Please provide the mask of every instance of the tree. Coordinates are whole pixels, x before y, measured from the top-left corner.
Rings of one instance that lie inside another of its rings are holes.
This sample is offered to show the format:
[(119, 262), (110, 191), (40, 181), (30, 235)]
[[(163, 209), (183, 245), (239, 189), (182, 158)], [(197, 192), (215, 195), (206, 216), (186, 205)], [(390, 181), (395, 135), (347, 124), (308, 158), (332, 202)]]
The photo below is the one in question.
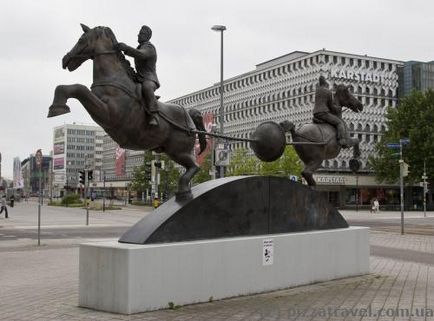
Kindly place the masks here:
[(138, 193), (144, 192), (145, 191), (151, 187), (150, 183), (146, 176), (146, 163), (151, 161), (153, 159), (152, 152), (148, 151), (144, 151), (144, 162), (142, 165), (138, 166), (133, 169), (132, 179), (131, 183), (130, 188)]
[(193, 184), (197, 184), (202, 183), (211, 179), (210, 170), (211, 172), (211, 153), (208, 153), (205, 158), (203, 162), (200, 166), (200, 171), (194, 176), (192, 180)]
[(302, 169), (302, 165), (293, 147), (291, 146), (287, 146), (282, 156), (274, 162), (263, 162), (254, 156), (249, 154), (248, 149), (238, 149), (233, 152), (231, 158), (231, 163), (229, 167), (227, 175), (229, 176), (244, 175), (264, 175), (288, 177), (290, 175), (300, 175)]
[(399, 157), (399, 150), (393, 150), (386, 147), (387, 143), (398, 143), (401, 138), (409, 138), (411, 142), (403, 147), (403, 160), (410, 165), (410, 171), (407, 181), (412, 183), (421, 181), (421, 177), (423, 173), (423, 168), (424, 160), (426, 160), (426, 168), (427, 176), (432, 179), (434, 173), (434, 91), (429, 90), (425, 92), (415, 91), (403, 99), (397, 108), (388, 108), (387, 121), (388, 129), (385, 133), (381, 141), (375, 147), (376, 155), (369, 158), (370, 165), (375, 170), (378, 182), (384, 181), (389, 183), (396, 182), (399, 177), (399, 165), (398, 161)]
[[(169, 159), (167, 155), (161, 153), (160, 158), (161, 162), (164, 162), (164, 169), (160, 169), (160, 181), (159, 192), (166, 192), (167, 196), (173, 195), (177, 188), (178, 182), (180, 176), (180, 172), (173, 161)], [(150, 180), (146, 176), (146, 163), (149, 163), (156, 158), (153, 156), (151, 151), (145, 151), (144, 159), (144, 163), (139, 166), (134, 168), (133, 173), (133, 178), (131, 182), (131, 189), (139, 193), (143, 192), (152, 188)]]
[(160, 170), (160, 191), (167, 193), (167, 197), (171, 197), (176, 191), (178, 186), (178, 181), (181, 174), (180, 169), (176, 166), (174, 161), (173, 161), (165, 154), (161, 154), (160, 158), (164, 163), (164, 170)]
[(260, 162), (257, 158), (249, 154), (248, 150), (243, 148), (239, 148), (232, 152), (230, 160), (230, 165), (227, 169), (226, 176), (252, 175), (258, 174), (259, 170)]
[(295, 175), (300, 176), (302, 169), (302, 163), (295, 151), (293, 146), (287, 146), (283, 154), (280, 158), (275, 161), (271, 162), (261, 162), (260, 171), (260, 175), (269, 175), (274, 176), (289, 177), (289, 175)]

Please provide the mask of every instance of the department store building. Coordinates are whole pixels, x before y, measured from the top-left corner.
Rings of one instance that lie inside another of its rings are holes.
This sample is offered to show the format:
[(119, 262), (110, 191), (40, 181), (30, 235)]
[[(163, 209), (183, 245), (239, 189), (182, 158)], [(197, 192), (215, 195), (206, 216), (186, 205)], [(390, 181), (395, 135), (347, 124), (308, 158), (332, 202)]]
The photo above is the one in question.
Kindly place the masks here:
[[(388, 107), (396, 108), (398, 101), (399, 76), (404, 65), (401, 61), (361, 55), (329, 51), (323, 49), (311, 53), (298, 51), (258, 64), (255, 69), (224, 81), (224, 134), (240, 138), (249, 138), (258, 125), (266, 121), (276, 121), (290, 120), (297, 126), (311, 122), (315, 91), (320, 74), (325, 76), (331, 86), (338, 84), (350, 85), (352, 92), (363, 102), (364, 110), (360, 113), (355, 113), (350, 110), (344, 110), (343, 117), (353, 137), (359, 137), (360, 143), (362, 166), (357, 177), (349, 169), (349, 161), (352, 156), (352, 149), (343, 149), (337, 158), (323, 161), (321, 169), (315, 175), (319, 189), (327, 192), (331, 202), (340, 207), (356, 206), (357, 192), (359, 201), (357, 205), (367, 205), (373, 197), (378, 197), (383, 204), (399, 204), (399, 191), (397, 185), (383, 185), (376, 182), (372, 171), (368, 165), (368, 156), (374, 154), (374, 147), (386, 129), (385, 116)], [(217, 125), (220, 103), (220, 83), (169, 101), (188, 108), (195, 108), (204, 113), (214, 114)], [(249, 148), (246, 142), (229, 142), (231, 151), (242, 147)]]

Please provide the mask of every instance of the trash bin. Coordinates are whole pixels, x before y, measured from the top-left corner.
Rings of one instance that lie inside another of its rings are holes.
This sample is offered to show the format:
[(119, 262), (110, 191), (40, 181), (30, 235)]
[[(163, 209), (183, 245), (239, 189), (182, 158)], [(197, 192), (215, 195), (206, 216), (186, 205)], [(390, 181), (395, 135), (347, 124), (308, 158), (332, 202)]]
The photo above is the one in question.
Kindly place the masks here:
[(157, 196), (155, 199), (154, 197), (153, 206), (154, 208), (158, 208), (160, 204), (159, 198)]

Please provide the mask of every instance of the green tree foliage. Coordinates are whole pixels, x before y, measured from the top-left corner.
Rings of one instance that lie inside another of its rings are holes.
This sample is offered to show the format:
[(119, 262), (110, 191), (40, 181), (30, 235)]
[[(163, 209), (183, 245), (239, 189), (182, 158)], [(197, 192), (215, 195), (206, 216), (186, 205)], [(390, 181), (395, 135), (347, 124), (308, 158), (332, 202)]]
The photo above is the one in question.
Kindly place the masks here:
[(378, 181), (384, 181), (389, 183), (396, 182), (399, 178), (398, 150), (393, 150), (386, 147), (387, 143), (399, 143), (400, 138), (410, 138), (410, 143), (403, 148), (403, 160), (410, 165), (408, 182), (420, 182), (422, 177), (424, 158), (426, 161), (427, 174), (430, 179), (434, 176), (434, 91), (430, 90), (426, 92), (416, 91), (404, 98), (396, 109), (388, 108), (387, 121), (388, 129), (384, 134), (381, 141), (376, 146), (376, 155), (369, 158), (370, 164), (375, 171)]
[(287, 146), (282, 156), (277, 160), (273, 162), (263, 162), (253, 155), (249, 155), (248, 149), (238, 149), (233, 152), (231, 156), (231, 164), (228, 169), (227, 176), (248, 175), (263, 175), (287, 177), (290, 175), (297, 175), (299, 176), (302, 170), (302, 164), (297, 154), (292, 146)]
[(173, 196), (177, 189), (178, 183), (179, 178), (181, 174), (180, 169), (176, 166), (175, 162), (170, 159), (166, 154), (161, 154), (161, 160), (164, 161), (165, 166), (164, 169), (160, 171), (160, 191), (166, 192), (169, 197)]
[[(165, 154), (161, 154), (160, 159), (164, 164), (164, 169), (160, 169), (160, 181), (159, 192), (165, 192), (169, 195), (173, 195), (177, 188), (178, 181), (180, 174), (180, 170), (176, 167), (174, 162)], [(144, 162), (143, 164), (139, 166), (134, 168), (133, 173), (133, 178), (131, 184), (131, 189), (139, 193), (146, 191), (147, 189), (151, 189), (151, 183), (146, 178), (145, 170), (146, 166), (145, 164), (155, 159), (155, 158), (150, 151), (145, 151)]]
[(132, 191), (133, 190), (139, 193), (143, 192), (150, 188), (150, 184), (149, 181), (144, 177), (146, 176), (145, 171), (145, 164), (153, 159), (152, 152), (148, 151), (144, 151), (144, 163), (141, 165), (134, 168), (133, 171), (132, 179), (130, 187)]
[(200, 171), (194, 176), (192, 181), (194, 185), (210, 180), (211, 178), (210, 172), (211, 168), (211, 153), (209, 153), (205, 158), (203, 162), (200, 167)]
[(255, 156), (249, 155), (248, 150), (243, 148), (239, 148), (241, 149), (237, 149), (231, 153), (230, 165), (227, 169), (226, 175), (229, 176), (250, 175), (254, 175), (259, 173), (260, 162)]

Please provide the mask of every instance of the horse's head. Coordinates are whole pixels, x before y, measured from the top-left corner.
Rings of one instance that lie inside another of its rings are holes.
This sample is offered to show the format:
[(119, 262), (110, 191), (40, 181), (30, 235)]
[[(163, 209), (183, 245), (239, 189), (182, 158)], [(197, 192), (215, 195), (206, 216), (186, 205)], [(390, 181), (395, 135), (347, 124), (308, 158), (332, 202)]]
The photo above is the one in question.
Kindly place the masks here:
[(64, 69), (68, 68), (69, 71), (73, 71), (79, 67), (83, 62), (89, 59), (93, 59), (94, 56), (106, 53), (114, 52), (114, 46), (117, 42), (112, 31), (106, 27), (96, 27), (92, 29), (83, 24), (80, 24), (84, 32), (75, 45), (63, 58), (62, 65)]
[(335, 98), (339, 103), (340, 106), (346, 107), (350, 109), (355, 112), (359, 112), (363, 110), (363, 106), (361, 102), (352, 94), (350, 90), (350, 86), (346, 86), (341, 84), (335, 86), (336, 93), (335, 94)]

